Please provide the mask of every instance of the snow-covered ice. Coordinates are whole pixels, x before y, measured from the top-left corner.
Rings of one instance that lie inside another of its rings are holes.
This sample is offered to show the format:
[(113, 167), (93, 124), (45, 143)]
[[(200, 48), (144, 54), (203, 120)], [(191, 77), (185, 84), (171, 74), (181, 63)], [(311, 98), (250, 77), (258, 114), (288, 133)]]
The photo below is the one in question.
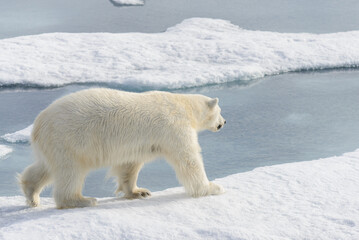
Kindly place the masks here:
[(9, 147), (4, 145), (0, 145), (0, 159), (2, 159), (7, 155), (13, 151), (12, 148)]
[(339, 156), (305, 162), (301, 162), (258, 168), (246, 173), (241, 173), (215, 180), (226, 188), (226, 194), (199, 198), (188, 198), (182, 188), (174, 188), (159, 192), (154, 192), (152, 198), (144, 200), (125, 200), (118, 198), (100, 198), (98, 206), (90, 208), (63, 210), (55, 210), (53, 199), (43, 197), (41, 208), (26, 208), (23, 196), (0, 197), (0, 239), (191, 239), (327, 239), (359, 239), (359, 150)]
[(33, 126), (32, 124), (24, 129), (17, 131), (13, 133), (9, 133), (2, 136), (0, 137), (3, 139), (8, 142), (13, 143), (24, 143), (29, 142), (30, 137)]
[(224, 20), (196, 18), (186, 20), (162, 33), (53, 33), (12, 38), (0, 40), (0, 86), (56, 86), (74, 83), (105, 83), (144, 88), (177, 88), (227, 82), (238, 80), (247, 80), (290, 71), (347, 67), (359, 67), (359, 31), (325, 34), (291, 33), (282, 33), (244, 30)]
[[(182, 188), (174, 188), (154, 193), (152, 198), (144, 200), (125, 200), (118, 198), (99, 198), (99, 205), (92, 208), (61, 210), (54, 209), (53, 198), (42, 198), (42, 207), (32, 209), (25, 206), (23, 196), (0, 197), (0, 239), (187, 239), (359, 239), (359, 150), (340, 156), (305, 162), (294, 163), (258, 168), (252, 171), (229, 176), (215, 181), (224, 186), (227, 192), (222, 195), (195, 199), (187, 197)], [(0, 86), (59, 86), (74, 83), (104, 83), (143, 88), (178, 88), (259, 78), (264, 76), (293, 71), (359, 66), (359, 31), (327, 34), (283, 33), (244, 30), (224, 20), (194, 18), (186, 20), (162, 33), (123, 33), (119, 34), (101, 33), (54, 33), (20, 37), (0, 40)], [(22, 130), (4, 135), (0, 138), (10, 143), (29, 142), (32, 125)], [(13, 148), (0, 144), (0, 159), (6, 158)], [(144, 3), (140, 0), (110, 0), (114, 2)]]
[(110, 2), (116, 6), (140, 6), (144, 5), (144, 0), (110, 0)]

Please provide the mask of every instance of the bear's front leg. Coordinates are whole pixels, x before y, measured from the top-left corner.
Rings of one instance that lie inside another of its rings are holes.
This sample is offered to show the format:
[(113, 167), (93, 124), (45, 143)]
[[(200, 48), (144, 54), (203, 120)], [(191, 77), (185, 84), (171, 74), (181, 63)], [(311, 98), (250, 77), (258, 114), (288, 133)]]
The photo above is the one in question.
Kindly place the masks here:
[(209, 182), (205, 172), (201, 155), (199, 152), (194, 151), (192, 152), (182, 152), (181, 156), (174, 157), (172, 156), (168, 157), (169, 162), (173, 167), (176, 173), (178, 180), (182, 183), (185, 188), (186, 192), (193, 197), (197, 197), (209, 195), (215, 195), (222, 194), (224, 191), (223, 187), (212, 182)]
[(137, 183), (138, 176), (139, 172), (143, 165), (143, 163), (130, 163), (126, 164), (122, 164), (112, 168), (112, 174), (116, 176), (117, 176), (118, 183), (118, 187), (116, 191), (116, 193), (120, 192), (121, 191), (125, 193), (124, 197), (128, 199), (146, 198), (147, 197), (151, 196), (151, 192), (147, 189), (143, 188), (138, 188), (136, 183)]

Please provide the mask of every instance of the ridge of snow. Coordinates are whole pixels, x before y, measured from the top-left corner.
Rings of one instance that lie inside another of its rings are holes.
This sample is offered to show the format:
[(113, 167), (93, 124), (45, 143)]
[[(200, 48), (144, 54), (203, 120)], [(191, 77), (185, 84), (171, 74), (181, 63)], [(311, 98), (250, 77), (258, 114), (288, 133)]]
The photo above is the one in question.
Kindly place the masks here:
[(35, 208), (26, 208), (23, 196), (0, 197), (0, 239), (149, 239), (288, 239), (359, 239), (359, 150), (336, 157), (331, 157), (312, 161), (292, 163), (258, 168), (248, 172), (236, 174), (214, 181), (225, 186), (226, 192), (222, 195), (199, 198), (188, 198), (181, 187), (155, 192), (150, 199), (140, 200), (126, 200), (118, 198), (106, 198), (98, 199), (99, 203), (96, 207), (78, 209), (56, 210), (52, 198), (42, 198), (42, 206)]
[(1, 138), (10, 143), (24, 143), (29, 142), (31, 133), (33, 126), (33, 124), (32, 124), (24, 129), (17, 131), (13, 133), (9, 133), (2, 136), (1, 137)]
[(186, 20), (162, 33), (53, 33), (12, 38), (0, 40), (0, 86), (38, 86), (42, 87), (59, 86), (76, 83), (94, 83), (113, 84), (135, 88), (168, 89), (189, 87), (228, 82), (239, 80), (249, 80), (286, 72), (295, 71), (349, 67), (359, 67), (359, 31), (324, 34), (294, 33), (282, 33), (244, 30), (226, 20), (199, 18), (193, 18)]

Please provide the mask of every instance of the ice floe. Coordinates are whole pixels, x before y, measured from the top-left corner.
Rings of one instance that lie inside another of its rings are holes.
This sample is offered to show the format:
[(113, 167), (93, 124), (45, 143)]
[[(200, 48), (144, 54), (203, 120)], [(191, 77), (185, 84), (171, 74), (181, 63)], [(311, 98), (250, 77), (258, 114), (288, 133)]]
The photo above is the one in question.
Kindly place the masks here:
[(38, 86), (42, 87), (59, 86), (75, 83), (101, 83), (138, 88), (161, 89), (189, 87), (228, 82), (239, 80), (248, 80), (270, 75), (293, 71), (338, 68), (359, 67), (359, 31), (324, 34), (294, 33), (283, 33), (245, 30), (224, 20), (199, 18), (191, 18), (161, 33), (53, 33), (12, 38), (0, 40), (0, 86)]
[(35, 208), (26, 208), (24, 196), (0, 197), (0, 239), (111, 239), (252, 239), (359, 239), (359, 149), (338, 157), (333, 157), (311, 161), (285, 164), (258, 168), (248, 172), (231, 175), (215, 181), (225, 186), (226, 194), (199, 198), (190, 198), (185, 195), (183, 188), (173, 188), (154, 193), (150, 199), (140, 200), (126, 200), (118, 198), (100, 198), (97, 207), (63, 210), (56, 210), (52, 198), (42, 198), (42, 206)]

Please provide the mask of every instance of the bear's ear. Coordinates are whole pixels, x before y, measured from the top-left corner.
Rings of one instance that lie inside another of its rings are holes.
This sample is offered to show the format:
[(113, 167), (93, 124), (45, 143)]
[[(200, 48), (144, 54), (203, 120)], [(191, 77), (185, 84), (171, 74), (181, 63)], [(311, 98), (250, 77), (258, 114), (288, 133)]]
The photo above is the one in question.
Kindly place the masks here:
[(218, 98), (216, 98), (209, 100), (207, 103), (207, 104), (209, 108), (213, 108), (214, 107), (218, 104), (219, 100)]

